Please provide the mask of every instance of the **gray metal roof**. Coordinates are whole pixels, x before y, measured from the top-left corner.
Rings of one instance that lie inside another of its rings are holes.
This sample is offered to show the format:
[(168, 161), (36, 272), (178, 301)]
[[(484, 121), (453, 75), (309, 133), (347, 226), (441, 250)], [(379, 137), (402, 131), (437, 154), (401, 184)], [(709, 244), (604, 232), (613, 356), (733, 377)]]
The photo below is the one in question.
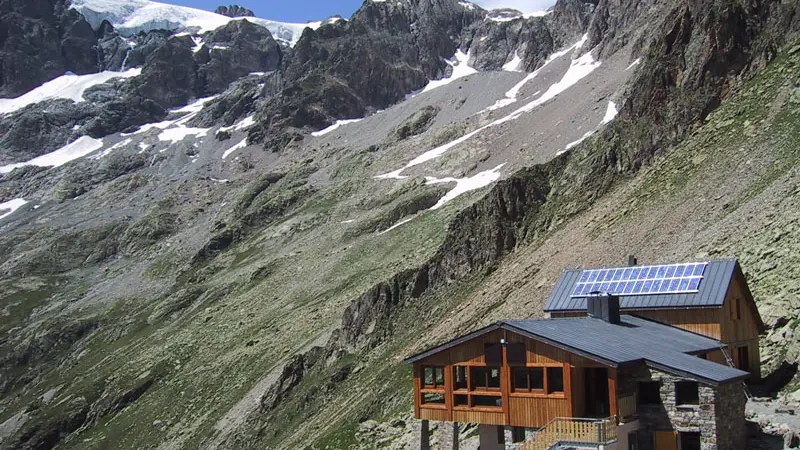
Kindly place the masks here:
[[(734, 259), (709, 261), (698, 293), (665, 294), (620, 296), (620, 310), (627, 310), (665, 308), (680, 308), (719, 307), (723, 305), (728, 289), (735, 272), (738, 268), (738, 262)], [(586, 299), (579, 297), (570, 297), (583, 269), (565, 270), (554, 288), (552, 293), (545, 307), (545, 312), (560, 311), (586, 311)]]
[(532, 320), (503, 321), (512, 331), (516, 331), (533, 339), (543, 341), (588, 358), (614, 366), (618, 366), (643, 361), (654, 368), (716, 384), (746, 378), (749, 374), (734, 368), (702, 359), (691, 354), (703, 353), (719, 349), (720, 345), (718, 341), (670, 326), (634, 316), (623, 315), (619, 326), (591, 317)]
[(660, 370), (712, 384), (716, 384), (748, 378), (749, 373), (720, 364), (702, 359), (691, 354), (710, 352), (721, 347), (718, 341), (670, 326), (634, 316), (623, 315), (620, 324), (613, 324), (592, 317), (502, 321), (406, 359), (405, 363), (413, 363), (457, 345), (485, 333), (501, 328), (555, 346), (564, 350), (613, 367), (636, 363), (643, 363)]

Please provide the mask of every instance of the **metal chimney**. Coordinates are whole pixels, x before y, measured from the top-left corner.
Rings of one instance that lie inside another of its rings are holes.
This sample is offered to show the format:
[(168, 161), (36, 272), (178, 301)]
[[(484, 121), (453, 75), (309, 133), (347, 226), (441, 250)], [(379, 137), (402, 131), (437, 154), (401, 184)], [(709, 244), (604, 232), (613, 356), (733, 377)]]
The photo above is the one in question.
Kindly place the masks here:
[(629, 255), (628, 258), (628, 266), (636, 266), (637, 264), (637, 260), (635, 256), (636, 255)]
[(587, 310), (588, 316), (600, 319), (612, 324), (620, 324), (620, 312), (619, 297), (605, 292), (591, 293), (587, 298)]

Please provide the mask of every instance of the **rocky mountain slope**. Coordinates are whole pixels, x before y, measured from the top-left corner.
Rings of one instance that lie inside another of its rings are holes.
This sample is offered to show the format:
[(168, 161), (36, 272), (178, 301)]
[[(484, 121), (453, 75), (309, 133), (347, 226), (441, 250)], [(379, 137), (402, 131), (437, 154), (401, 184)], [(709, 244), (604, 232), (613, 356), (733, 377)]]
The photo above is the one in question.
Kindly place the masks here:
[[(334, 17), (303, 29), (221, 10), (216, 14), (139, 0), (0, 0), (0, 21), (8, 32), (0, 41), (0, 217), (0, 446), (7, 448), (367, 448), (404, 445), (410, 403), (410, 371), (399, 360), (416, 349), (502, 317), (535, 317), (563, 267), (619, 263), (629, 252), (648, 262), (739, 256), (771, 332), (764, 339), (768, 369), (797, 361), (798, 232), (798, 115), (800, 111), (800, 11), (794, 3), (705, 0), (693, 2), (560, 0), (545, 16), (486, 10), (459, 0), (367, 1), (349, 20)], [(172, 22), (153, 19), (170, 7)], [(32, 35), (49, 37), (36, 45)]]

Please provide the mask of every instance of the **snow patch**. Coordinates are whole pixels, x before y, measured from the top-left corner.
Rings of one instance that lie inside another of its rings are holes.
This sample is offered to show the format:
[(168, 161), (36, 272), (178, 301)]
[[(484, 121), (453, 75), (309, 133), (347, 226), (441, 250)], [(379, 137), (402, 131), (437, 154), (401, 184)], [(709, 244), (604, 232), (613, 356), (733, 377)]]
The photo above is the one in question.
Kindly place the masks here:
[(163, 131), (158, 135), (158, 139), (163, 142), (169, 142), (172, 144), (182, 141), (185, 137), (192, 136), (198, 138), (207, 134), (210, 128), (201, 128), (187, 127), (183, 125), (179, 125), (179, 126), (167, 129)]
[(242, 149), (247, 147), (247, 139), (245, 138), (240, 142), (229, 149), (225, 151), (222, 157), (223, 160), (238, 150)]
[(458, 79), (478, 72), (477, 70), (469, 66), (468, 62), (470, 58), (470, 50), (466, 54), (459, 49), (451, 60), (446, 60), (446, 63), (452, 67), (452, 71), (449, 77), (438, 80), (433, 80), (428, 83), (422, 91), (424, 93), (453, 82)]
[(519, 55), (518, 51), (515, 51), (514, 56), (510, 61), (503, 65), (503, 70), (505, 71), (516, 72), (520, 71), (520, 67), (522, 63), (522, 59)]
[(601, 124), (602, 125), (610, 122), (617, 116), (618, 112), (617, 108), (614, 102), (610, 101), (608, 104), (606, 112)]
[(430, 210), (437, 210), (452, 200), (465, 193), (485, 187), (499, 180), (501, 176), (500, 169), (506, 164), (502, 164), (492, 169), (482, 172), (470, 177), (458, 179), (454, 178), (445, 178), (439, 179), (431, 177), (426, 177), (427, 184), (451, 183), (455, 182), (456, 186), (438, 201)]
[(28, 203), (25, 199), (18, 198), (0, 204), (0, 220), (1, 220), (11, 215), (15, 212), (20, 208)]
[(630, 64), (625, 70), (627, 71), (631, 69), (641, 63), (641, 58), (638, 58)]
[(126, 139), (121, 141), (107, 149), (102, 151), (97, 155), (91, 158), (97, 160), (98, 160), (106, 156), (115, 150), (126, 146), (132, 143), (132, 139)]
[(0, 114), (7, 114), (18, 110), (30, 105), (50, 99), (69, 99), (76, 103), (84, 102), (83, 95), (89, 87), (105, 83), (114, 78), (128, 78), (137, 76), (141, 74), (141, 68), (119, 72), (106, 71), (94, 74), (84, 75), (77, 75), (73, 73), (68, 73), (45, 83), (38, 87), (19, 97), (11, 99), (0, 99)]
[(581, 138), (568, 144), (563, 151), (557, 152), (557, 156), (562, 154), (583, 142), (583, 141), (592, 136), (595, 132), (595, 130), (591, 130), (583, 135)]
[(378, 235), (382, 235), (391, 231), (409, 222), (415, 218), (417, 216), (413, 216), (408, 218), (407, 218), (400, 221), (394, 225), (387, 229), (383, 231), (378, 233)]
[(237, 131), (245, 129), (255, 124), (254, 116), (250, 115), (239, 122), (235, 124), (228, 127), (222, 127), (218, 130), (224, 132), (233, 131)]
[(51, 167), (59, 167), (69, 162), (83, 157), (103, 147), (102, 140), (95, 139), (88, 136), (84, 136), (65, 146), (60, 149), (45, 155), (40, 156), (24, 163), (18, 163), (0, 167), (0, 174), (8, 173), (17, 168), (28, 166)]
[(338, 120), (332, 125), (322, 130), (310, 133), (315, 137), (319, 137), (327, 134), (335, 130), (344, 125), (355, 123), (360, 121), (364, 119), (347, 119), (343, 120)]

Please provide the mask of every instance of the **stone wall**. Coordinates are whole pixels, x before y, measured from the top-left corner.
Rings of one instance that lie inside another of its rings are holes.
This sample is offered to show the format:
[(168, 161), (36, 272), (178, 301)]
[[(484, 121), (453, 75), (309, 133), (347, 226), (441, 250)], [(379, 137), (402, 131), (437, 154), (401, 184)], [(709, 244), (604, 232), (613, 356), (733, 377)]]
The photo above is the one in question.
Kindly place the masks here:
[(715, 387), (698, 383), (699, 401), (697, 405), (677, 405), (675, 383), (679, 381), (694, 381), (642, 366), (638, 368), (621, 373), (618, 394), (629, 394), (636, 391), (638, 382), (660, 381), (661, 405), (638, 405), (637, 410), (642, 428), (652, 431), (701, 432), (702, 450), (734, 450), (742, 448), (745, 437), (745, 418), (744, 414), (745, 398), (742, 384), (737, 382)]

